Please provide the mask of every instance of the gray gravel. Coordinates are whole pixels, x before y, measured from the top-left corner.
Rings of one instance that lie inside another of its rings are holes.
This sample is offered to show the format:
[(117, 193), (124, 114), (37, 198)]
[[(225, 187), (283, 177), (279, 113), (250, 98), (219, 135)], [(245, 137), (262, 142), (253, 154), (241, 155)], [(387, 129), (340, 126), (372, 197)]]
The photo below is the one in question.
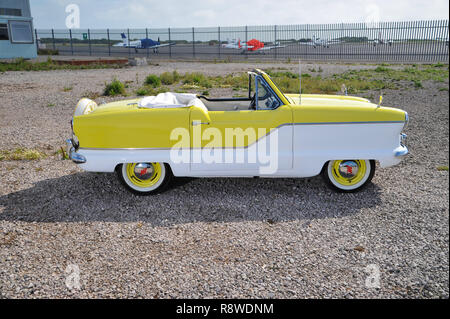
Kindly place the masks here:
[[(83, 173), (76, 165), (53, 154), (70, 134), (69, 121), (77, 100), (88, 91), (101, 93), (105, 82), (116, 76), (133, 87), (149, 73), (198, 71), (213, 74), (245, 71), (251, 68), (287, 67), (273, 64), (158, 62), (159, 65), (119, 70), (94, 70), (38, 72), (8, 72), (0, 75), (0, 150), (22, 147), (36, 148), (51, 155), (40, 161), (0, 161), (0, 298), (90, 297), (165, 298), (249, 297), (266, 298), (341, 298), (449, 298), (449, 171), (437, 171), (438, 166), (448, 166), (449, 120), (449, 91), (440, 91), (447, 83), (424, 82), (424, 90), (409, 89), (384, 92), (384, 104), (402, 108), (410, 114), (411, 121), (407, 131), (411, 153), (399, 166), (377, 170), (372, 185), (357, 194), (338, 194), (328, 190), (320, 178), (302, 179), (180, 179), (166, 192), (152, 197), (138, 197), (124, 190), (114, 174)], [(321, 64), (325, 75), (361, 66)], [(379, 269), (379, 288), (367, 286), (366, 281), (374, 276), (373, 269)], [(79, 270), (80, 288), (72, 285), (76, 266)], [(211, 94), (232, 94), (225, 90), (210, 90)], [(70, 92), (63, 92), (63, 87), (74, 87)], [(295, 71), (297, 66), (293, 64), (287, 66)], [(98, 102), (111, 100), (99, 97)]]

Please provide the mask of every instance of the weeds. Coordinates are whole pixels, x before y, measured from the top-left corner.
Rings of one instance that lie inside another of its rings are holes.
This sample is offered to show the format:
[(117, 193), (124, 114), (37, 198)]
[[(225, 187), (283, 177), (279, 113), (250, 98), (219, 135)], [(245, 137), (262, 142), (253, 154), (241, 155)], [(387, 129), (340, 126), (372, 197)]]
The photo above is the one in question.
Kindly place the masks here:
[(107, 96), (125, 95), (125, 87), (123, 83), (116, 78), (110, 83), (105, 85), (104, 95)]
[(449, 171), (449, 167), (447, 166), (438, 166), (437, 169), (439, 171)]
[(180, 80), (180, 76), (177, 71), (172, 71), (174, 72), (165, 72), (160, 75), (160, 79), (162, 84), (167, 85), (171, 85), (176, 83)]
[(60, 70), (70, 70), (91, 69), (122, 68), (126, 66), (122, 65), (102, 64), (75, 65), (67, 64), (59, 64), (54, 61), (49, 57), (47, 61), (41, 62), (31, 62), (26, 60), (22, 58), (19, 58), (12, 62), (0, 62), (0, 72), (13, 71), (37, 71)]
[(145, 80), (145, 84), (149, 85), (155, 88), (160, 86), (161, 84), (161, 80), (157, 75), (151, 74), (147, 76)]
[(18, 148), (12, 151), (4, 150), (0, 150), (0, 161), (5, 160), (13, 161), (24, 160), (38, 160), (46, 157), (46, 154), (43, 153), (37, 150), (31, 149)]

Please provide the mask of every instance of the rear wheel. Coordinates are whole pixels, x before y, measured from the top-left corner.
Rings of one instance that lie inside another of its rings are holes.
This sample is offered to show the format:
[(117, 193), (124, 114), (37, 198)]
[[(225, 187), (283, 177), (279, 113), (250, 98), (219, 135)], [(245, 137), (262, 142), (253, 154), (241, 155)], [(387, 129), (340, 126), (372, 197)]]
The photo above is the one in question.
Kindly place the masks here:
[(121, 182), (127, 189), (136, 194), (143, 195), (148, 195), (157, 193), (163, 191), (169, 184), (173, 176), (169, 165), (162, 163), (157, 163), (148, 162), (144, 163), (125, 163), (118, 166), (116, 171)]
[(327, 162), (322, 172), (322, 176), (329, 186), (333, 189), (342, 192), (353, 192), (358, 191), (365, 187), (373, 178), (375, 171), (375, 161), (371, 160), (335, 160)]

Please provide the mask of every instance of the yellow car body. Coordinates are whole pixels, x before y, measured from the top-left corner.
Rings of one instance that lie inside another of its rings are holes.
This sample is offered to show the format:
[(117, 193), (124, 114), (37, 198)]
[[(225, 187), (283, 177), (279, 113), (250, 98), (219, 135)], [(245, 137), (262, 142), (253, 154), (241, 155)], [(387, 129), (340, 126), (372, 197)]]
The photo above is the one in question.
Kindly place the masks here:
[[(408, 120), (407, 113), (399, 109), (377, 105), (364, 98), (345, 96), (301, 94), (283, 94), (267, 74), (260, 70), (254, 70), (250, 75), (249, 99), (219, 99), (171, 94), (170, 98), (193, 99), (185, 104), (157, 104), (143, 105), (143, 98), (115, 102), (97, 106), (94, 102), (83, 98), (77, 106), (73, 119), (73, 137), (69, 142), (70, 157), (87, 171), (113, 172), (118, 165), (129, 163), (151, 162), (167, 164), (175, 176), (272, 176), (307, 177), (319, 174), (328, 162), (349, 159), (363, 159), (379, 161), (382, 167), (397, 164), (408, 152), (402, 131)], [(277, 159), (276, 169), (264, 170), (262, 162), (254, 163), (248, 160), (252, 154), (267, 144), (274, 147)], [(240, 156), (245, 159), (238, 163), (223, 160)], [(174, 150), (184, 152), (182, 158), (174, 159)], [(255, 93), (251, 96), (251, 86), (254, 81)], [(197, 160), (209, 157), (216, 160)]]

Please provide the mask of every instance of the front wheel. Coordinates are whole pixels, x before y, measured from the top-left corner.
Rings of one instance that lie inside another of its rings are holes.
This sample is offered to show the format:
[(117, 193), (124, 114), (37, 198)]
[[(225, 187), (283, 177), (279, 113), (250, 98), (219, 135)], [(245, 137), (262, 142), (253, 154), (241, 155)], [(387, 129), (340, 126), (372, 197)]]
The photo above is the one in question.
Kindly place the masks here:
[(120, 164), (116, 169), (119, 179), (126, 188), (132, 192), (139, 195), (148, 195), (157, 193), (163, 191), (169, 184), (173, 176), (172, 172), (169, 165), (162, 163), (154, 163), (148, 162), (146, 163), (128, 163)]
[(342, 192), (353, 192), (361, 190), (364, 187), (372, 180), (375, 172), (375, 160), (334, 160), (329, 162), (323, 167), (322, 176), (327, 184), (333, 189)]

